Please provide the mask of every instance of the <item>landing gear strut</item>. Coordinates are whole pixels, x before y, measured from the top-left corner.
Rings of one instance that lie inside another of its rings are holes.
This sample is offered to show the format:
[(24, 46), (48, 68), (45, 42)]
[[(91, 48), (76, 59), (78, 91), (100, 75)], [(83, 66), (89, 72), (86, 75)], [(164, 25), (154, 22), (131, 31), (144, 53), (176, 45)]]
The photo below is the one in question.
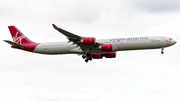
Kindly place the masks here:
[(162, 48), (161, 53), (162, 54), (164, 54), (164, 50), (163, 52), (164, 48)]

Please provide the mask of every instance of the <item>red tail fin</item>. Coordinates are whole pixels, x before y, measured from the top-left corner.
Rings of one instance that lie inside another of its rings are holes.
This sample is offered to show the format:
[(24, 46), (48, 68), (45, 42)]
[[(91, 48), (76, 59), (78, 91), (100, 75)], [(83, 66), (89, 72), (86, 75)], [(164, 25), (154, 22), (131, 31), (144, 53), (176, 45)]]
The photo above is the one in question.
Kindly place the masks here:
[(19, 29), (14, 26), (8, 26), (9, 29), (12, 36), (14, 42), (22, 45), (30, 43), (35, 43), (33, 42), (24, 35)]
[[(28, 51), (31, 51), (32, 52), (36, 47), (39, 43), (36, 43), (27, 38), (21, 31), (14, 26), (8, 26), (9, 29), (12, 36), (14, 42), (17, 43), (17, 44), (17, 45), (15, 43), (15, 46), (14, 45), (11, 47), (15, 48), (20, 48), (19, 47), (20, 46), (18, 44), (19, 44), (25, 46), (23, 48), (21, 47), (20, 49)], [(6, 42), (8, 42), (7, 40)], [(11, 43), (10, 41), (9, 43)], [(16, 46), (18, 46), (18, 47), (17, 47)]]

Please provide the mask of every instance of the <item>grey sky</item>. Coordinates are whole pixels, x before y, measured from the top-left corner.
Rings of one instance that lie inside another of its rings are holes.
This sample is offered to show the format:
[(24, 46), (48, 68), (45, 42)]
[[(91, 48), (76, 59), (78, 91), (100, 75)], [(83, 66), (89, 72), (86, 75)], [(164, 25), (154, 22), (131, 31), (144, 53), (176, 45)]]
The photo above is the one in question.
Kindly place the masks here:
[(153, 13), (168, 12), (178, 11), (180, 10), (179, 3), (180, 5), (180, 1), (176, 0), (150, 0), (152, 1), (148, 0), (144, 1), (145, 0), (141, 0), (137, 2), (134, 2), (136, 6), (137, 7), (138, 7), (145, 10), (150, 12)]
[[(161, 55), (160, 50), (150, 50), (128, 51), (117, 52), (117, 58), (113, 59), (108, 59), (94, 60), (88, 63), (85, 63), (81, 56), (73, 55), (44, 55), (31, 53), (19, 50), (13, 49), (5, 42), (1, 41), (0, 60), (0, 101), (10, 101), (14, 100), (21, 101), (73, 101), (107, 101), (111, 100), (116, 101), (157, 101), (161, 100), (166, 101), (180, 101), (180, 81), (179, 50), (180, 52), (179, 43), (171, 47), (165, 49), (165, 54)], [(36, 42), (48, 42), (67, 41), (66, 37), (54, 30), (51, 24), (54, 23), (58, 26), (73, 33), (83, 36), (92, 36), (100, 39), (107, 38), (135, 37), (144, 36), (164, 36), (171, 37), (179, 42), (180, 37), (179, 33), (180, 19), (180, 11), (179, 6), (180, 2), (175, 0), (168, 1), (160, 0), (110, 0), (56, 0), (1, 0), (0, 3), (0, 26), (1, 40), (7, 39), (12, 40), (10, 33), (7, 26), (10, 25), (14, 25), (19, 28), (22, 32), (32, 40)]]

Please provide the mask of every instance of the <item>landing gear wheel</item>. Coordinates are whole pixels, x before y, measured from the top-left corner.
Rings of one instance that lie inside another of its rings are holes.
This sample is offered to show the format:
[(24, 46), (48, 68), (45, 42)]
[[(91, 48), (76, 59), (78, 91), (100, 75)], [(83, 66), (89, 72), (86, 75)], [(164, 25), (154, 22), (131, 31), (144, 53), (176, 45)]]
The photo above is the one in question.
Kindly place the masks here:
[(89, 59), (85, 59), (85, 62), (88, 62)]
[(162, 48), (161, 54), (164, 54), (164, 50), (163, 52), (164, 48)]
[(85, 59), (87, 57), (84, 55), (82, 55), (82, 58)]
[(88, 53), (86, 53), (83, 55), (82, 56), (83, 60), (84, 58), (86, 63), (87, 62), (90, 60), (91, 62), (92, 58), (92, 54), (87, 52)]

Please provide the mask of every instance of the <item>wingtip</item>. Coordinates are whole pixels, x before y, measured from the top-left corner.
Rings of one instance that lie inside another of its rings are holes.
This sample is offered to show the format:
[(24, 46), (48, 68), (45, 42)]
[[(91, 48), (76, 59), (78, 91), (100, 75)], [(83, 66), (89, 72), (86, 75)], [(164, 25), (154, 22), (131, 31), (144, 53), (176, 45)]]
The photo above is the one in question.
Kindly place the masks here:
[(55, 28), (59, 28), (54, 24), (51, 25)]
[(7, 40), (2, 40), (5, 42), (7, 42)]

